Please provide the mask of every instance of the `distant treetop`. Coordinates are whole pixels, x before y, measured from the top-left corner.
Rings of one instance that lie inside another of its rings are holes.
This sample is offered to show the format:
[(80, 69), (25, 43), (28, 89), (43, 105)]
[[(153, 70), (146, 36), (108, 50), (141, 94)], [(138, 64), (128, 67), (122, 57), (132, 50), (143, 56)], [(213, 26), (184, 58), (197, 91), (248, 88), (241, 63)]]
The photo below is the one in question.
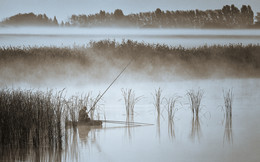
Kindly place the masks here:
[(181, 10), (173, 11), (168, 11), (170, 10), (163, 11), (159, 8), (152, 12), (142, 12), (135, 14), (124, 15), (122, 10), (116, 9), (113, 13), (109, 13), (101, 10), (99, 13), (92, 15), (72, 15), (67, 23), (71, 26), (91, 27), (100, 26), (122, 26), (133, 27), (156, 28), (218, 28), (246, 28), (252, 26), (254, 23), (254, 14), (250, 6), (243, 5), (240, 10), (234, 5), (225, 5), (222, 9), (214, 10), (207, 10), (205, 11), (197, 10), (179, 11)]
[(260, 17), (259, 12), (256, 18), (256, 22), (254, 25), (254, 14), (250, 5), (242, 5), (241, 9), (239, 9), (234, 5), (226, 5), (221, 8), (223, 9), (209, 10), (204, 11), (200, 10), (195, 10), (179, 11), (181, 10), (173, 11), (168, 11), (170, 10), (162, 11), (159, 7), (155, 11), (149, 12), (142, 12), (135, 14), (131, 14), (125, 15), (121, 9), (116, 9), (113, 13), (106, 12), (101, 9), (99, 13), (87, 15), (83, 14), (79, 15), (72, 15), (66, 23), (62, 21), (59, 25), (56, 16), (52, 19), (43, 14), (36, 15), (33, 13), (18, 14), (11, 17), (5, 19), (1, 24), (8, 25), (27, 25), (62, 26), (94, 27), (130, 27), (153, 28), (247, 28), (256, 25), (260, 26)]
[(2, 24), (7, 25), (23, 25), (28, 26), (32, 25), (49, 26), (57, 26), (58, 24), (58, 20), (57, 22), (56, 15), (52, 21), (52, 19), (47, 17), (46, 14), (41, 15), (43, 14), (35, 15), (35, 14), (31, 12), (32, 13), (26, 13), (22, 14), (20, 13), (18, 14), (5, 19), (2, 23)]

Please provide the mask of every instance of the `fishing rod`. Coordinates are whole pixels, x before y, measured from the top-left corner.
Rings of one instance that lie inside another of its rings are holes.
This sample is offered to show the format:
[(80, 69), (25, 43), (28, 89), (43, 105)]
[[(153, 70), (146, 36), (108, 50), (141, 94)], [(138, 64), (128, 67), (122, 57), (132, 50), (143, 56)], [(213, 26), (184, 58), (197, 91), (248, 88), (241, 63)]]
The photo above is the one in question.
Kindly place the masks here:
[(94, 109), (97, 103), (103, 96), (114, 83), (126, 69), (132, 62), (134, 59), (133, 57), (129, 62), (124, 68), (117, 76), (107, 88), (100, 96), (95, 102), (92, 106), (88, 112), (88, 113)]
[(139, 126), (143, 126), (154, 125), (154, 124), (147, 123), (135, 122), (130, 122), (122, 121), (108, 120), (98, 120), (100, 121), (108, 123), (122, 124), (127, 125)]

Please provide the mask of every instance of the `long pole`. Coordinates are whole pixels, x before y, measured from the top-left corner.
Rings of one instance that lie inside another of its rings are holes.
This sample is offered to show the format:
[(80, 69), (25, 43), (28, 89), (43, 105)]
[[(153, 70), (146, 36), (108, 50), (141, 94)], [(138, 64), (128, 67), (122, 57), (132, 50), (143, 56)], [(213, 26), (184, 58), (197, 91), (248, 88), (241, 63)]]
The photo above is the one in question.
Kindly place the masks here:
[(103, 96), (114, 83), (126, 69), (131, 63), (134, 59), (134, 58), (129, 61), (129, 62), (124, 68), (117, 76), (107, 88), (100, 96), (95, 102), (91, 108), (88, 112), (88, 113), (94, 109), (97, 103)]

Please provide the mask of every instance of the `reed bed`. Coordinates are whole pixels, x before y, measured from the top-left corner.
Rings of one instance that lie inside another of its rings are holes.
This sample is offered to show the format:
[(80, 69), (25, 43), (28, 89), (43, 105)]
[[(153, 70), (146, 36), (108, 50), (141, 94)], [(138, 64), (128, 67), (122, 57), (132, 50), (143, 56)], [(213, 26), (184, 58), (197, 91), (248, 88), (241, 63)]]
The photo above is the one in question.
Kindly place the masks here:
[(61, 115), (64, 108), (62, 104), (62, 99), (60, 93), (55, 95), (50, 90), (45, 93), (40, 91), (33, 92), (28, 90), (19, 90), (2, 89), (0, 92), (0, 107), (1, 111), (0, 115), (1, 121), (1, 126), (0, 143), (3, 145), (8, 145), (22, 147), (26, 145), (32, 141), (33, 146), (37, 148), (41, 146), (48, 145), (55, 147), (61, 148), (62, 143), (61, 140), (62, 135), (61, 132)]
[(88, 104), (90, 100), (90, 95), (81, 96), (81, 98), (75, 96), (65, 100), (64, 90), (54, 93), (51, 89), (45, 92), (37, 90), (36, 91), (30, 90), (12, 89), (4, 88), (0, 90), (0, 137), (0, 142), (1, 146), (24, 148), (31, 144), (34, 148), (47, 147), (58, 149), (62, 149), (64, 133), (64, 129), (66, 126), (66, 121), (70, 120), (71, 121), (76, 122), (78, 117), (77, 113), (80, 108)]
[[(228, 45), (222, 46), (218, 45), (210, 46), (203, 46), (195, 48), (173, 47), (165, 45), (140, 43), (129, 40), (118, 43), (114, 41), (106, 40), (101, 41), (92, 42), (86, 46), (69, 48), (65, 47), (26, 47), (22, 48), (8, 47), (0, 47), (0, 68), (3, 69), (0, 73), (3, 77), (1, 79), (5, 78), (10, 80), (19, 79), (33, 74), (37, 75), (37, 72), (45, 71), (46, 76), (50, 77), (63, 75), (67, 77), (69, 74), (82, 76), (83, 72), (94, 77), (109, 76), (109, 68), (103, 68), (106, 66), (120, 68), (118, 67), (133, 58), (138, 58), (132, 64), (129, 70), (146, 74), (157, 78), (161, 71), (168, 74), (176, 74), (187, 77), (195, 77), (203, 78), (223, 76), (234, 77), (259, 77), (260, 61), (260, 45), (250, 45), (244, 46), (240, 44), (236, 45)], [(107, 61), (102, 68), (96, 66), (105, 60)], [(99, 71), (100, 75), (96, 76), (93, 72), (94, 69)], [(4, 69), (8, 69), (10, 73), (6, 74)], [(14, 72), (14, 76), (9, 74)], [(166, 69), (175, 69), (173, 70), (164, 70)]]
[(204, 92), (200, 89), (197, 91), (191, 90), (187, 92), (188, 97), (189, 97), (190, 102), (190, 106), (192, 111), (193, 117), (194, 115), (198, 116), (201, 108), (200, 109), (201, 102)]

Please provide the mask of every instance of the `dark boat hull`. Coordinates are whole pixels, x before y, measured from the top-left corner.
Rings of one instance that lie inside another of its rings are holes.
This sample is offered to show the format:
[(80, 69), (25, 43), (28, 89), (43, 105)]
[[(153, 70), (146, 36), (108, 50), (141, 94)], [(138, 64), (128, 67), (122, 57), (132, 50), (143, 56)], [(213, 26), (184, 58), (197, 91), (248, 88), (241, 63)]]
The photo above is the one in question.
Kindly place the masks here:
[(75, 122), (70, 121), (66, 122), (66, 124), (67, 126), (78, 125), (95, 126), (101, 126), (102, 125), (102, 121), (98, 120), (91, 120), (87, 122), (83, 121)]

